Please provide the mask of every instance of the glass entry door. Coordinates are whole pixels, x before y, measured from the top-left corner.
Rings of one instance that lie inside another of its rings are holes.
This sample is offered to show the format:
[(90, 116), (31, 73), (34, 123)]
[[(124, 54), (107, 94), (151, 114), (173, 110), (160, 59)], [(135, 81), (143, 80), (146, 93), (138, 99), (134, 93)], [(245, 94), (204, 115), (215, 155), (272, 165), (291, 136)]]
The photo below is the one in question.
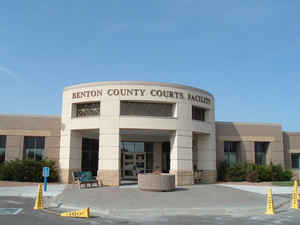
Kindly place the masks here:
[(144, 173), (146, 169), (146, 153), (144, 152), (124, 152), (123, 155), (123, 173), (122, 175), (124, 179), (137, 179), (138, 174), (140, 173)]

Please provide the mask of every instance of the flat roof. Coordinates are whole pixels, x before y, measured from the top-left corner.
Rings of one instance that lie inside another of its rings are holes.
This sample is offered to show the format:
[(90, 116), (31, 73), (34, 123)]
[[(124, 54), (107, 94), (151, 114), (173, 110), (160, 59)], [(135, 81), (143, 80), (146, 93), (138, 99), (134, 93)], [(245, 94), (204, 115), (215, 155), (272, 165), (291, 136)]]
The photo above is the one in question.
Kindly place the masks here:
[(245, 126), (250, 125), (248, 126), (252, 125), (267, 126), (276, 126), (281, 127), (281, 124), (277, 123), (273, 123), (261, 122), (238, 122), (222, 121), (215, 121), (215, 123), (222, 124), (227, 124), (242, 125), (247, 125)]
[(36, 115), (32, 114), (34, 115), (24, 114), (0, 114), (0, 117), (4, 116), (7, 117), (23, 117), (38, 118), (50, 118), (57, 119), (61, 119), (61, 116), (49, 115)]

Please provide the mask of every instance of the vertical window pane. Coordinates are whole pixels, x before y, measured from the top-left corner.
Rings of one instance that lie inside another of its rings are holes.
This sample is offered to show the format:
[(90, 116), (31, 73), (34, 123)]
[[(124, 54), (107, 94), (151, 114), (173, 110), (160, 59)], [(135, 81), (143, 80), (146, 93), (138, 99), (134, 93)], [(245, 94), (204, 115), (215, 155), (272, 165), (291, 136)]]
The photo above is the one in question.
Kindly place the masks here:
[(144, 152), (144, 143), (142, 142), (138, 142), (140, 143), (135, 143), (135, 152)]
[(202, 108), (194, 106), (192, 106), (192, 119), (194, 120), (205, 121), (205, 112), (206, 110)]
[(0, 163), (5, 161), (5, 157), (6, 141), (6, 136), (2, 135), (1, 137), (0, 135)]
[(255, 142), (255, 163), (258, 165), (266, 165), (266, 156), (268, 145), (270, 143), (266, 142)]
[(24, 138), (24, 154), (23, 158), (29, 160), (42, 160), (44, 156), (45, 137), (37, 137), (27, 136), (25, 137)]
[(293, 154), (291, 155), (292, 163), (292, 168), (295, 169), (299, 169), (299, 160), (300, 154)]
[(127, 152), (134, 152), (135, 150), (134, 151), (135, 147), (134, 142), (122, 142), (122, 151)]
[(224, 142), (224, 160), (227, 165), (230, 166), (234, 165), (237, 161), (237, 142)]

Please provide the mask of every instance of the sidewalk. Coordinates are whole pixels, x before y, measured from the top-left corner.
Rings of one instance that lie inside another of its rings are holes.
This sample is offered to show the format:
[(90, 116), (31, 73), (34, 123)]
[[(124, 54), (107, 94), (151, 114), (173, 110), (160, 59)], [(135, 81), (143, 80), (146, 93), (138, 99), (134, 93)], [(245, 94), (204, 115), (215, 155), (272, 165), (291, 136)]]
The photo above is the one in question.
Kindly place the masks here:
[[(94, 213), (109, 216), (130, 217), (134, 216), (136, 217), (174, 215), (235, 215), (239, 216), (260, 215), (264, 215), (266, 204), (266, 196), (261, 194), (253, 193), (219, 185), (196, 185), (183, 187), (179, 187), (175, 192), (150, 192), (140, 191), (137, 186), (107, 187), (103, 187), (88, 189), (80, 189), (76, 186), (70, 185), (64, 190), (62, 194), (50, 199), (48, 203), (50, 207), (58, 207), (70, 209), (80, 209), (90, 207), (93, 214)], [(282, 196), (274, 196), (275, 205), (283, 206), (289, 199)]]
[(231, 188), (249, 192), (265, 195), (267, 194), (269, 188), (273, 189), (272, 190), (272, 193), (276, 195), (277, 194), (291, 194), (293, 190), (293, 186), (261, 186), (249, 185), (245, 185), (227, 184), (223, 183), (221, 184), (217, 184), (217, 185), (225, 187), (229, 187)]
[[(7, 183), (2, 182), (2, 184), (0, 187), (0, 197), (5, 196), (11, 196), (24, 197), (35, 198), (37, 194), (38, 187), (38, 183), (25, 183), (17, 182), (19, 183), (13, 182), (5, 182)], [(47, 185), (47, 191), (42, 194), (46, 197), (54, 197), (62, 193), (64, 189), (65, 189), (67, 185), (61, 184), (49, 184), (51, 185)]]

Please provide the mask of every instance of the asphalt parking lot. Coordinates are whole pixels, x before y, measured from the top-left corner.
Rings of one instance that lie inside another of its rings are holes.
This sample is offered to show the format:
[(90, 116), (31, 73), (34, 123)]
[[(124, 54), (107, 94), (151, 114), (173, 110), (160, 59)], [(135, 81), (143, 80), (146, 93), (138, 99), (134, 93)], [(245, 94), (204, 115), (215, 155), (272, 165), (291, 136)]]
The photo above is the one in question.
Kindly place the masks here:
[(204, 215), (200, 216), (186, 215), (160, 216), (144, 217), (132, 218), (128, 219), (106, 216), (100, 216), (95, 214), (89, 219), (67, 218), (60, 217), (59, 214), (63, 209), (49, 209), (51, 212), (37, 211), (33, 210), (34, 199), (30, 198), (16, 197), (0, 197), (0, 208), (19, 208), (23, 210), (16, 215), (0, 215), (0, 225), (14, 225), (18, 224), (27, 225), (72, 225), (80, 224), (105, 225), (119, 224), (126, 225), (124, 224), (133, 225), (154, 225), (152, 224), (161, 225), (180, 225), (184, 224), (189, 225), (199, 224), (208, 225), (212, 224), (217, 225), (232, 225), (236, 224), (243, 225), (251, 225), (255, 224), (264, 225), (298, 225), (300, 220), (300, 211), (292, 210), (284, 210), (273, 216), (260, 215), (256, 216), (246, 216), (214, 215)]

